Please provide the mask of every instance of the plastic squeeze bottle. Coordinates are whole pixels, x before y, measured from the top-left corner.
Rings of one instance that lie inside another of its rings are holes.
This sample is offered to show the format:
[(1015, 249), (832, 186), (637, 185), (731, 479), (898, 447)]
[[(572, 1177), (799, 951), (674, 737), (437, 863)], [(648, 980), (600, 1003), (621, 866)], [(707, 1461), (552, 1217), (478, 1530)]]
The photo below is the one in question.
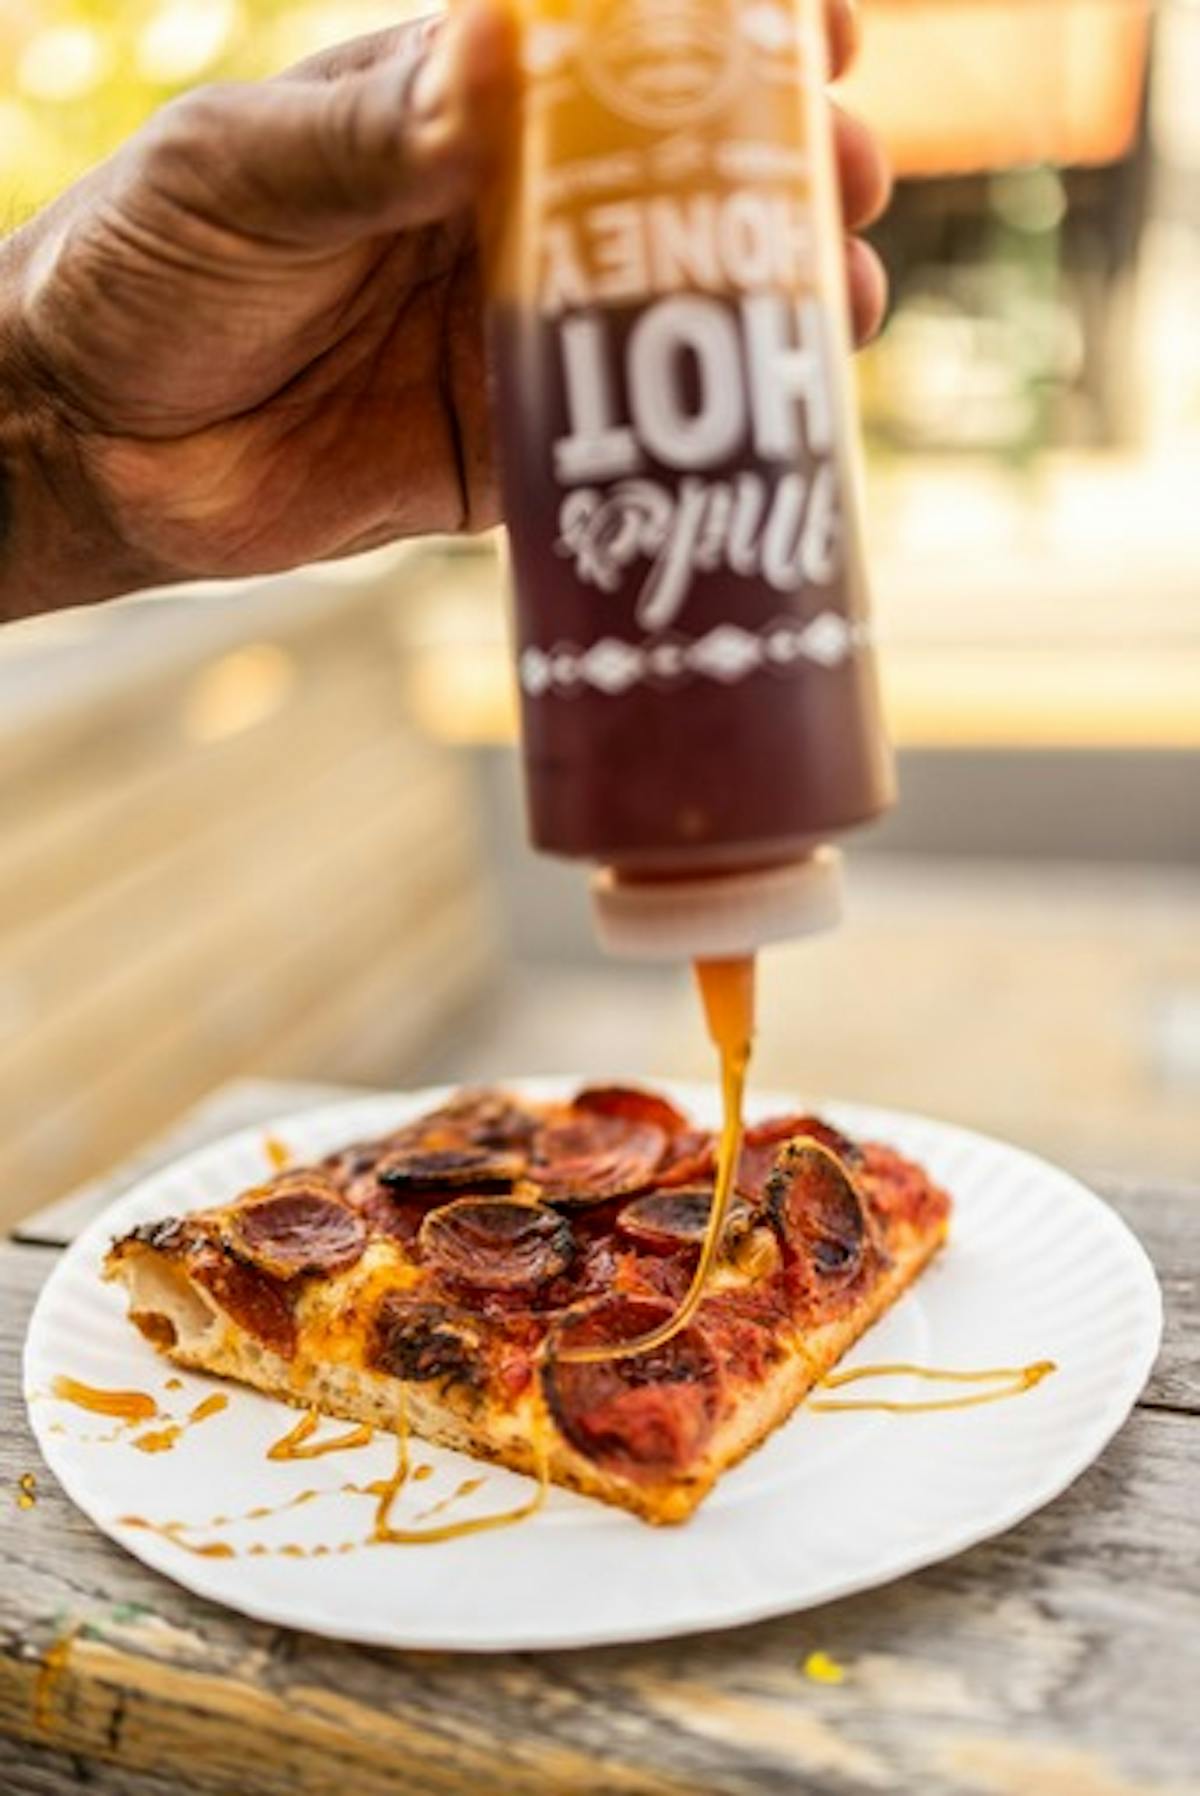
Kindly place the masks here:
[(893, 794), (890, 755), (881, 726), (864, 579), (841, 226), (824, 80), (827, 59), (819, 0), (520, 0), (524, 111), (489, 252), (490, 320), (504, 498), (511, 547), (528, 808), (534, 846), (594, 863), (593, 898), (601, 941), (616, 954), (708, 960), (737, 957), (836, 920), (839, 909), (837, 835), (885, 809)]

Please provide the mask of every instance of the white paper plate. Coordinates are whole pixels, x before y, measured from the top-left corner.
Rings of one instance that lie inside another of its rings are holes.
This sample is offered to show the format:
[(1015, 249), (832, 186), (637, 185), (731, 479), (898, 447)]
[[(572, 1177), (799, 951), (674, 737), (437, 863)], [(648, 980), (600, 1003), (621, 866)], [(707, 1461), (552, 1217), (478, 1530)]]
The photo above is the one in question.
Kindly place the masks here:
[[(371, 1498), (337, 1492), (346, 1480), (364, 1484), (391, 1471), (396, 1451), (387, 1435), (363, 1449), (303, 1463), (267, 1462), (264, 1449), (296, 1419), (285, 1405), (231, 1387), (229, 1409), (187, 1432), (173, 1451), (148, 1457), (104, 1421), (46, 1394), (59, 1373), (99, 1386), (146, 1389), (178, 1417), (213, 1389), (211, 1381), (184, 1373), (182, 1390), (166, 1391), (171, 1369), (127, 1323), (121, 1290), (99, 1282), (100, 1261), (111, 1237), (140, 1222), (225, 1200), (265, 1174), (264, 1130), (245, 1130), (150, 1177), (114, 1205), (73, 1244), (48, 1280), (31, 1322), (24, 1363), (32, 1424), (46, 1461), (67, 1492), (99, 1528), (147, 1563), (199, 1594), (266, 1621), (383, 1646), (480, 1651), (578, 1646), (645, 1639), (743, 1623), (835, 1599), (940, 1560), (1014, 1524), (1058, 1495), (1100, 1452), (1128, 1414), (1152, 1366), (1161, 1335), (1161, 1296), (1146, 1253), (1111, 1209), (1072, 1178), (1023, 1152), (964, 1130), (903, 1114), (832, 1104), (824, 1112), (853, 1134), (884, 1140), (919, 1159), (956, 1200), (951, 1243), (917, 1286), (857, 1347), (847, 1364), (905, 1360), (959, 1369), (1055, 1360), (1059, 1372), (1017, 1399), (962, 1411), (905, 1415), (801, 1412), (724, 1480), (688, 1525), (664, 1530), (560, 1490), (533, 1521), (436, 1546), (366, 1548), (328, 1557), (201, 1557), (117, 1519), (128, 1514), (200, 1523), (192, 1538), (203, 1543), (207, 1518), (278, 1504), (313, 1486), (328, 1494), (287, 1512), (219, 1531), (236, 1545), (360, 1541), (370, 1529)], [(342, 1103), (281, 1121), (274, 1130), (300, 1158), (389, 1128), (441, 1099), (442, 1091)], [(416, 1456), (435, 1472), (406, 1491), (394, 1519), (411, 1520), (471, 1475), (486, 1474), (480, 1490), (451, 1509), (453, 1517), (515, 1506), (531, 1489), (526, 1479), (417, 1443)], [(706, 1088), (673, 1087), (678, 1100), (706, 1122), (716, 1122), (716, 1096)], [(520, 1088), (540, 1097), (572, 1090), (577, 1081), (524, 1081)], [(795, 1107), (778, 1094), (758, 1097), (752, 1116)]]

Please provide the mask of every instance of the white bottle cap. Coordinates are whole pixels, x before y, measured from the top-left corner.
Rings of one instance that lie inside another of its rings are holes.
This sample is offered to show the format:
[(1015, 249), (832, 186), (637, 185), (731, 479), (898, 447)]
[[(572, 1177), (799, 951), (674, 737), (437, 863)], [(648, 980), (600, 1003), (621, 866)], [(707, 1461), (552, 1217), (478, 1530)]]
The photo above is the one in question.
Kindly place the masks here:
[(837, 924), (842, 914), (842, 855), (826, 845), (800, 861), (761, 870), (678, 880), (624, 881), (611, 867), (599, 870), (592, 881), (593, 912), (601, 945), (615, 956), (642, 959), (722, 959), (748, 956), (766, 945), (816, 932)]

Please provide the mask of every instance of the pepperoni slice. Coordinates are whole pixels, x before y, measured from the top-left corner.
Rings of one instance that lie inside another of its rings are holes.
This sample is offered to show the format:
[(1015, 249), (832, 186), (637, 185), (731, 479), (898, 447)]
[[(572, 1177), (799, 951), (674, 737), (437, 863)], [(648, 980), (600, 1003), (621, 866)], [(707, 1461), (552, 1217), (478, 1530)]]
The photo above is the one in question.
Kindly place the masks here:
[(482, 1147), (516, 1150), (527, 1147), (538, 1125), (538, 1117), (507, 1093), (484, 1088), (462, 1091), (427, 1120), (427, 1128), (431, 1125), (456, 1136), (460, 1141)]
[(620, 1117), (576, 1112), (543, 1127), (534, 1138), (527, 1174), (546, 1200), (562, 1204), (591, 1204), (613, 1197), (633, 1194), (651, 1184), (668, 1143), (665, 1131), (655, 1124), (630, 1121)]
[(573, 1108), (600, 1115), (620, 1117), (630, 1121), (651, 1124), (663, 1130), (669, 1138), (689, 1128), (687, 1117), (665, 1098), (636, 1088), (618, 1086), (586, 1087), (573, 1099)]
[(785, 1264), (802, 1275), (807, 1284), (816, 1292), (841, 1289), (850, 1283), (860, 1270), (873, 1243), (864, 1204), (844, 1168), (829, 1151), (801, 1140), (785, 1147), (765, 1189), (768, 1212), (780, 1238)]
[(628, 1339), (645, 1333), (670, 1317), (673, 1305), (658, 1299), (611, 1296), (566, 1315), (551, 1339), (542, 1375), (547, 1402), (561, 1432), (578, 1451), (597, 1464), (634, 1479), (676, 1476), (693, 1468), (712, 1435), (721, 1403), (722, 1385), (717, 1359), (700, 1330), (691, 1324), (651, 1353), (590, 1363), (570, 1363), (556, 1357), (555, 1347)]
[(857, 1146), (830, 1125), (815, 1116), (805, 1114), (770, 1119), (747, 1129), (744, 1136), (735, 1183), (736, 1190), (754, 1204), (760, 1201), (782, 1145), (790, 1140), (801, 1138), (816, 1140), (845, 1162), (855, 1165), (862, 1156)]
[(487, 1197), (461, 1199), (432, 1210), (423, 1221), (418, 1238), (423, 1259), (428, 1264), (457, 1281), (481, 1290), (511, 1292), (536, 1290), (566, 1270), (574, 1257), (575, 1247), (570, 1223), (541, 1203)]
[(666, 1158), (655, 1174), (655, 1186), (693, 1186), (712, 1178), (716, 1168), (716, 1138), (710, 1131), (686, 1128), (672, 1136)]
[(385, 1144), (380, 1142), (353, 1143), (328, 1155), (318, 1163), (321, 1170), (341, 1189), (348, 1188), (357, 1180), (372, 1172), (385, 1151)]
[(474, 1388), (483, 1377), (483, 1344), (480, 1331), (466, 1314), (452, 1306), (414, 1299), (392, 1292), (380, 1302), (372, 1327), (367, 1359), (374, 1368), (410, 1382), (442, 1381)]
[[(683, 1245), (700, 1245), (704, 1240), (710, 1217), (714, 1192), (711, 1185), (652, 1190), (626, 1204), (617, 1217), (616, 1227), (626, 1237), (656, 1252), (670, 1252)], [(726, 1235), (741, 1231), (748, 1217), (747, 1205), (734, 1203), (726, 1220)]]
[(296, 1342), (295, 1325), (286, 1288), (265, 1272), (240, 1260), (224, 1245), (206, 1241), (193, 1251), (188, 1260), (188, 1273), (210, 1293), (217, 1304), (243, 1329), (264, 1345), (286, 1358), (294, 1356)]
[(484, 1190), (494, 1187), (507, 1188), (523, 1173), (526, 1162), (523, 1154), (472, 1144), (434, 1148), (418, 1144), (390, 1149), (376, 1165), (375, 1174), (381, 1185), (397, 1191), (438, 1190)]
[(346, 1200), (360, 1217), (371, 1237), (387, 1237), (405, 1244), (415, 1241), (421, 1225), (430, 1209), (446, 1202), (445, 1191), (401, 1195), (388, 1192), (370, 1177), (352, 1185), (346, 1195)]
[(445, 1104), (397, 1130), (379, 1145), (387, 1149), (423, 1149), (430, 1152), (471, 1147), (516, 1152), (526, 1149), (538, 1122), (537, 1117), (506, 1094), (485, 1089), (461, 1091)]
[(230, 1224), (236, 1245), (258, 1268), (274, 1277), (286, 1279), (313, 1272), (334, 1273), (343, 1271), (360, 1259), (368, 1238), (363, 1220), (341, 1199), (331, 1181), (311, 1172), (292, 1173), (266, 1187), (264, 1195), (241, 1204), (231, 1213)]

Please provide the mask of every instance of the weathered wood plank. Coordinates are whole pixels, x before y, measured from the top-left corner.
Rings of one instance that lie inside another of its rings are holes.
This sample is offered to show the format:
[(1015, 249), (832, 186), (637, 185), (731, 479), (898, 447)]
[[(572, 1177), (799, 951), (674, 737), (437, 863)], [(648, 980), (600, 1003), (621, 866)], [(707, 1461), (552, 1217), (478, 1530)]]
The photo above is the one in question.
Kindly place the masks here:
[[(159, 1796), (144, 1774), (200, 1791), (323, 1796), (341, 1780), (366, 1796), (402, 1789), (414, 1796), (469, 1789), (483, 1796), (540, 1796), (576, 1790), (599, 1796), (738, 1796), (777, 1791), (1053, 1792), (1055, 1796), (1178, 1796), (1192, 1788), (1200, 1737), (1189, 1692), (1200, 1686), (1200, 1566), (1191, 1537), (1200, 1458), (1200, 1423), (1191, 1415), (1142, 1408), (1105, 1456), (1062, 1500), (1001, 1539), (888, 1589), (759, 1627), (646, 1647), (462, 1661), (451, 1655), (379, 1653), (252, 1624), (189, 1596), (100, 1538), (44, 1475), (36, 1508), (12, 1511), (0, 1545), (0, 1733), (24, 1742), (19, 1793), (73, 1788), (72, 1755), (87, 1766), (90, 1788), (133, 1796)], [(54, 1256), (28, 1247), (0, 1251), (0, 1489), (37, 1463), (16, 1389), (16, 1352), (33, 1294)], [(1157, 1219), (1179, 1263), (1194, 1263), (1200, 1249), (1200, 1209), (1183, 1203), (1176, 1223), (1164, 1197)], [(804, 1657), (819, 1647), (846, 1666), (842, 1685), (819, 1687), (803, 1675)], [(60, 1674), (47, 1676), (47, 1655), (62, 1645)], [(60, 1768), (59, 1784), (42, 1774), (51, 1756)]]

